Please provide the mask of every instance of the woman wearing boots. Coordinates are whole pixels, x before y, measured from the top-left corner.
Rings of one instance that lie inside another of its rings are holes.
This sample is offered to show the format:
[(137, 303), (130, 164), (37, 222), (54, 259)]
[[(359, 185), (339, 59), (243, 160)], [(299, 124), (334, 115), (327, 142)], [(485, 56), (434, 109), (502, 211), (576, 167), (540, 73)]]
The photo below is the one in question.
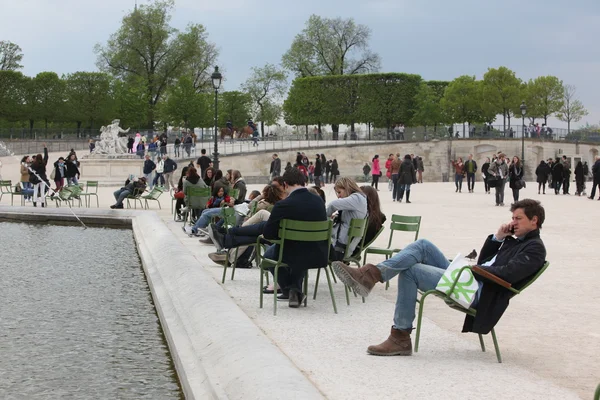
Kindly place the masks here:
[(514, 202), (519, 201), (519, 192), (524, 186), (524, 184), (522, 180), (524, 175), (523, 167), (518, 156), (514, 156), (511, 164), (509, 170), (509, 185), (512, 190)]
[(464, 168), (464, 164), (462, 158), (458, 158), (458, 160), (452, 161), (452, 165), (455, 169), (455, 181), (456, 191), (454, 192), (461, 192), (462, 187), (462, 183), (465, 171)]
[(48, 160), (48, 151), (45, 143), (44, 145), (44, 155), (40, 154), (36, 155), (34, 160), (30, 167), (31, 171), (30, 172), (29, 180), (33, 185), (33, 204), (36, 208), (38, 201), (41, 205), (41, 207), (45, 207), (45, 195), (46, 191), (50, 186), (46, 173), (46, 168)]
[(584, 190), (584, 182), (585, 180), (584, 169), (583, 165), (581, 161), (579, 161), (575, 169), (576, 185), (576, 195), (580, 197)]
[(546, 183), (550, 175), (551, 177), (551, 170), (547, 163), (543, 159), (536, 169), (535, 174), (536, 172), (536, 180), (538, 184), (538, 194), (540, 194), (540, 190), (543, 189), (543, 194), (545, 194)]
[(491, 163), (488, 169), (488, 172), (491, 178), (498, 181), (495, 185), (495, 194), (496, 206), (504, 206), (504, 192), (506, 180), (508, 173), (508, 167), (505, 161), (505, 154), (501, 153), (497, 156), (496, 160)]
[(372, 160), (372, 182), (371, 186), (378, 190), (378, 183), (381, 172), (379, 160), (379, 156), (377, 155), (376, 154)]
[(398, 183), (400, 187), (398, 193), (397, 201), (401, 203), (404, 193), (406, 193), (406, 203), (410, 203), (410, 189), (412, 184), (416, 182), (416, 172), (410, 155), (408, 154), (404, 156), (404, 160), (400, 166), (398, 178)]

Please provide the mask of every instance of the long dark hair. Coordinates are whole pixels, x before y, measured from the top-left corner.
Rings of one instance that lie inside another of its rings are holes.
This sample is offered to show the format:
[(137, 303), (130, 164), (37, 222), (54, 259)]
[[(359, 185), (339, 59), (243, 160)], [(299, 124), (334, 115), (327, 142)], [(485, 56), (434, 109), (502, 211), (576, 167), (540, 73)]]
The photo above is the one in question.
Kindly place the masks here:
[(189, 167), (187, 171), (187, 179), (194, 184), (198, 182), (200, 178), (195, 167)]
[(264, 187), (262, 192), (263, 200), (267, 202), (272, 205), (273, 205), (279, 201), (284, 197), (284, 193), (282, 189), (278, 186), (270, 184)]
[(377, 230), (382, 225), (383, 221), (383, 215), (381, 211), (379, 197), (377, 191), (373, 187), (364, 185), (360, 187), (360, 188), (367, 198), (368, 218), (368, 225), (377, 227)]

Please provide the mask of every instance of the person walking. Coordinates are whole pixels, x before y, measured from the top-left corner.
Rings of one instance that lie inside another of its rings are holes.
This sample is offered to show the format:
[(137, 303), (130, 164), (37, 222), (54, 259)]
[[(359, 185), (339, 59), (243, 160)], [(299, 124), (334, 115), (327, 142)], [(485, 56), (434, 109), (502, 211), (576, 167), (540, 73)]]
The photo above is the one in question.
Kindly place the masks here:
[(568, 161), (566, 156), (562, 157), (563, 170), (563, 174), (562, 178), (563, 184), (563, 195), (570, 195), (569, 190), (570, 186), (571, 166), (569, 162)]
[(180, 157), (180, 153), (181, 141), (178, 136), (175, 140), (174, 143), (174, 157)]
[(465, 171), (464, 168), (464, 164), (462, 158), (459, 157), (458, 160), (454, 160), (451, 162), (453, 167), (455, 168), (455, 181), (456, 191), (454, 192), (462, 192), (462, 183), (464, 176)]
[(552, 178), (555, 195), (558, 195), (560, 191), (561, 186), (563, 182), (563, 164), (561, 163), (559, 158), (557, 157), (554, 163), (552, 170)]
[(281, 175), (281, 161), (278, 156), (277, 154), (273, 154), (271, 163), (270, 168), (270, 177), (271, 181), (272, 179)]
[(315, 186), (320, 187), (322, 182), (321, 181), (322, 171), (323, 171), (321, 159), (320, 154), (317, 154), (316, 157), (314, 165), (313, 175), (314, 181)]
[(406, 194), (406, 203), (410, 203), (410, 197), (411, 185), (416, 182), (416, 172), (410, 155), (404, 155), (404, 161), (401, 163), (398, 176), (398, 183), (400, 187), (398, 196), (397, 201), (401, 202), (405, 192)]
[(580, 197), (584, 190), (584, 178), (585, 180), (583, 164), (580, 160), (575, 169), (576, 191), (576, 195)]
[(393, 201), (396, 201), (400, 187), (398, 181), (400, 166), (401, 163), (399, 159), (399, 154), (396, 154), (393, 158), (391, 164), (390, 162), (390, 167), (389, 171), (391, 176), (392, 186), (392, 195)]
[(473, 160), (473, 155), (469, 153), (468, 159), (465, 163), (464, 165), (464, 169), (466, 173), (467, 177), (467, 181), (469, 193), (473, 193), (474, 191), (475, 176), (477, 171), (477, 165), (476, 161)]
[(331, 164), (331, 183), (335, 183), (340, 174), (340, 173), (337, 160), (335, 159), (334, 158)]
[(160, 179), (161, 186), (164, 186), (165, 182), (163, 174), (164, 174), (164, 166), (165, 164), (163, 158), (159, 157), (157, 164), (156, 162), (155, 175), (154, 180), (151, 185), (150, 190), (159, 182)]
[(513, 199), (515, 203), (519, 201), (519, 191), (523, 188), (525, 184), (523, 180), (524, 170), (521, 162), (519, 156), (514, 156), (511, 164), (509, 168), (509, 185), (512, 190), (513, 195)]
[(488, 171), (491, 180), (492, 176), (495, 181), (495, 194), (496, 206), (504, 206), (504, 192), (506, 180), (508, 173), (508, 167), (505, 161), (505, 154), (500, 152), (497, 156), (496, 160), (491, 163), (488, 169)]
[(486, 194), (490, 194), (490, 188), (488, 182), (489, 172), (488, 174), (488, 169), (490, 165), (490, 158), (488, 157), (487, 156), (486, 161), (482, 166), (481, 170), (484, 183), (484, 187)]
[(388, 190), (391, 191), (393, 190), (393, 183), (391, 171), (391, 164), (394, 159), (394, 158), (393, 154), (389, 154), (385, 164), (386, 172), (386, 176), (388, 180)]
[(418, 156), (417, 159), (417, 183), (423, 183), (423, 178), (422, 178), (424, 170), (424, 164), (421, 156)]
[[(595, 162), (593, 166), (592, 167), (593, 181), (591, 194), (589, 198), (593, 200), (596, 192), (596, 187), (600, 185), (600, 156), (596, 156)], [(600, 199), (600, 195), (598, 199), (599, 201)]]
[(332, 160), (328, 160), (325, 165), (325, 182), (327, 183), (331, 183), (331, 172)]
[(372, 160), (372, 182), (371, 186), (378, 190), (378, 185), (379, 179), (381, 175), (381, 172), (379, 160), (379, 155), (375, 155), (373, 159)]
[(368, 178), (371, 170), (371, 168), (368, 163), (365, 163), (363, 167), (363, 171), (364, 179), (365, 183), (368, 182)]
[(146, 156), (145, 154), (145, 160), (143, 166), (143, 170), (142, 168), (143, 175), (146, 179), (147, 182), (152, 182), (152, 178), (153, 172), (156, 168), (156, 164), (154, 162), (150, 157), (151, 156), (147, 154)]
[(175, 161), (170, 158), (166, 153), (163, 157), (164, 163), (164, 179), (166, 183), (166, 189), (170, 191), (170, 188), (176, 188), (173, 178), (174, 171), (177, 169), (177, 165)]
[(548, 175), (551, 173), (550, 168), (547, 163), (543, 160), (541, 160), (540, 163), (536, 169), (535, 174), (536, 172), (536, 180), (538, 184), (538, 193), (539, 195), (542, 188), (545, 195), (546, 183), (548, 179)]

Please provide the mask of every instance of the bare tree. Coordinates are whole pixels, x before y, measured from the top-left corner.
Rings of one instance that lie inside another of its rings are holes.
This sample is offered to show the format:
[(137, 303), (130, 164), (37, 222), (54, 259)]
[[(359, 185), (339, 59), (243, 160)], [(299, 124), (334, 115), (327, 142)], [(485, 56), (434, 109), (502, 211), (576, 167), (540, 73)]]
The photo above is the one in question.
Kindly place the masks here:
[(557, 118), (562, 121), (567, 122), (568, 126), (568, 132), (570, 135), (570, 130), (571, 122), (577, 122), (583, 118), (584, 116), (588, 115), (588, 112), (581, 101), (575, 97), (576, 93), (576, 87), (573, 85), (564, 85), (563, 105), (557, 114)]
[(20, 63), (23, 57), (22, 49), (16, 44), (9, 41), (0, 41), (0, 70), (17, 70), (23, 67)]

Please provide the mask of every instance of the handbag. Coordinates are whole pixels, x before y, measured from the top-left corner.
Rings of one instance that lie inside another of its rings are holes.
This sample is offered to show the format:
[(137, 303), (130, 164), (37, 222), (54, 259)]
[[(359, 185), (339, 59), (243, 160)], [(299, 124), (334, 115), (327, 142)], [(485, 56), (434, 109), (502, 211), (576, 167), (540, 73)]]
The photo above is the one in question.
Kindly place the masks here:
[(514, 188), (518, 190), (522, 189), (526, 187), (526, 184), (524, 180), (520, 178), (513, 182), (513, 184)]
[(185, 197), (185, 195), (183, 191), (177, 191), (176, 193), (175, 191), (174, 198), (177, 199), (184, 199)]
[(490, 188), (495, 188), (499, 186), (500, 186), (501, 178), (499, 177), (494, 175), (490, 175), (487, 180), (487, 183)]
[(53, 168), (53, 169), (50, 175), (50, 179), (54, 180), (56, 175), (56, 168)]

